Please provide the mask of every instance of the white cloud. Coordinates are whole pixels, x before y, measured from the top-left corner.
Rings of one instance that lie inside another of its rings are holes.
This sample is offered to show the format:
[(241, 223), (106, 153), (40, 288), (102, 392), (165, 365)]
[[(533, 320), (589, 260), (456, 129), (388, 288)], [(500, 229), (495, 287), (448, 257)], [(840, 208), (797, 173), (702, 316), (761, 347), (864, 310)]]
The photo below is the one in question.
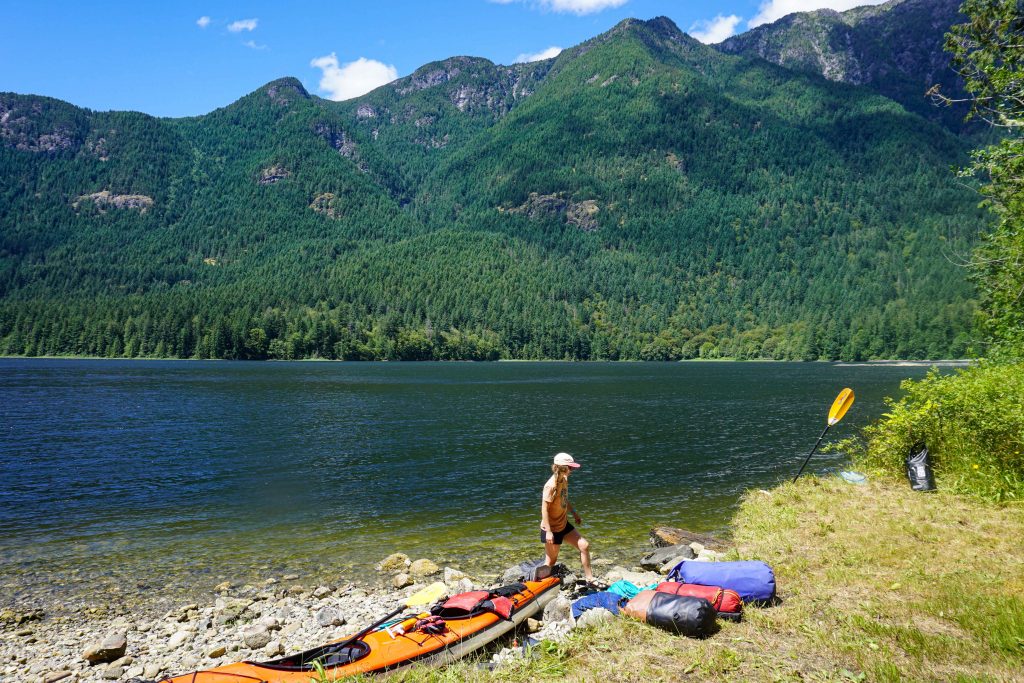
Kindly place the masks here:
[(263, 50), (269, 47), (265, 44), (258, 44), (253, 40), (250, 40), (243, 42), (243, 45), (251, 49), (258, 50)]
[(516, 2), (537, 6), (543, 9), (559, 13), (573, 13), (579, 15), (591, 14), (626, 4), (630, 0), (489, 0), (496, 4), (509, 4)]
[(558, 55), (564, 49), (555, 45), (537, 53), (525, 53), (518, 55), (514, 61), (514, 63), (523, 63), (540, 61), (552, 58)]
[(723, 16), (718, 15), (712, 19), (697, 21), (689, 29), (689, 34), (700, 42), (707, 44), (718, 43), (735, 34), (736, 28), (743, 18), (736, 15)]
[(208, 16), (203, 16), (196, 20), (196, 24), (201, 28), (205, 29), (211, 22), (211, 18)]
[(355, 61), (339, 65), (336, 53), (312, 59), (311, 66), (323, 70), (319, 85), (320, 89), (328, 93), (329, 100), (340, 101), (360, 96), (380, 86), (395, 80), (398, 76), (396, 67), (362, 57)]
[(256, 30), (258, 23), (258, 18), (252, 18), (250, 19), (237, 20), (228, 25), (228, 31), (232, 32), (251, 31)]
[(748, 27), (752, 28), (762, 24), (772, 22), (794, 12), (804, 12), (827, 8), (839, 11), (844, 11), (859, 6), (880, 4), (887, 0), (763, 0), (759, 8), (758, 14), (748, 22)]

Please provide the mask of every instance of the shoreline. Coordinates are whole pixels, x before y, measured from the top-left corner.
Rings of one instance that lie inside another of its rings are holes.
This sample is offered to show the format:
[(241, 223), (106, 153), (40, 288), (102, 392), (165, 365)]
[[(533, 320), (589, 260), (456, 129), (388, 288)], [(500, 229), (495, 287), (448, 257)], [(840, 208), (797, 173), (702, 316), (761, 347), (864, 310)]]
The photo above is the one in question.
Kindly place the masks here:
[(850, 361), (818, 359), (812, 361), (802, 360), (784, 360), (768, 358), (741, 359), (724, 357), (720, 358), (697, 358), (660, 361), (656, 360), (622, 359), (617, 360), (597, 359), (572, 360), (564, 359), (497, 359), (492, 361), (482, 360), (351, 360), (320, 358), (282, 359), (243, 359), (152, 357), (105, 357), (81, 355), (39, 356), (0, 355), (0, 360), (59, 360), (179, 362), (270, 363), (325, 363), (370, 364), (380, 363), (399, 364), (514, 364), (523, 363), (592, 364), (633, 364), (736, 363), (770, 363), (831, 364), (837, 367), (967, 367), (978, 362), (978, 359), (945, 359), (927, 360), (905, 359), (879, 359), (863, 361)]

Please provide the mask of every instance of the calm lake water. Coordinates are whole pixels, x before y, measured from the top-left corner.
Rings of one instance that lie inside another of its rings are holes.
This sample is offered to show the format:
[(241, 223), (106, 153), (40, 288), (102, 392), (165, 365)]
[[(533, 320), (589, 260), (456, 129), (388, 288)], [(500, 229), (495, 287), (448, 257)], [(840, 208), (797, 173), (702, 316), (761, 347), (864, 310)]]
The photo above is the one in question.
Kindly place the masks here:
[[(250, 580), (291, 572), (304, 576), (370, 576), (372, 565), (395, 550), (479, 570), (542, 555), (537, 536), (540, 491), (555, 451), (567, 450), (583, 464), (569, 486), (597, 557), (630, 558), (642, 551), (651, 525), (670, 524), (698, 531), (723, 530), (744, 489), (771, 486), (793, 475), (820, 432), (833, 397), (846, 385), (856, 390), (856, 405), (831, 435), (842, 437), (882, 413), (884, 396), (897, 394), (900, 379), (924, 376), (926, 368), (787, 363), (574, 364), (563, 363), (421, 364), (164, 362), (0, 359), (0, 593), (17, 601), (97, 596), (99, 590), (202, 591), (225, 579)], [(842, 463), (841, 455), (817, 455), (806, 471), (820, 474)]]

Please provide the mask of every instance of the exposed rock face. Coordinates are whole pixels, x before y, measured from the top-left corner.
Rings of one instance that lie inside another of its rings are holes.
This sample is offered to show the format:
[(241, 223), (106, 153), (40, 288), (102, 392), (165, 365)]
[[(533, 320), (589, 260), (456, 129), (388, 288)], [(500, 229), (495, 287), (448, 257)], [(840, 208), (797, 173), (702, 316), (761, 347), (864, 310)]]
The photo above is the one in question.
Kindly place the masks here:
[(154, 201), (150, 196), (131, 194), (113, 194), (107, 190), (99, 192), (80, 196), (71, 204), (74, 209), (78, 210), (82, 202), (92, 202), (102, 213), (109, 209), (128, 209), (137, 210), (144, 213), (153, 206)]
[(533, 220), (561, 216), (565, 222), (587, 232), (591, 232), (597, 230), (599, 226), (596, 217), (599, 212), (599, 207), (596, 200), (587, 200), (576, 202), (566, 199), (560, 194), (546, 194), (530, 193), (526, 202), (518, 207), (508, 209), (508, 213), (522, 214)]
[(867, 86), (927, 117), (939, 120), (954, 128), (960, 128), (965, 111), (963, 107), (934, 107), (925, 94), (932, 85), (940, 84), (946, 96), (963, 97), (963, 87), (950, 67), (950, 55), (943, 50), (944, 36), (950, 26), (963, 20), (959, 12), (960, 0), (892, 0), (881, 5), (860, 7), (842, 13), (831, 10), (795, 13), (726, 40), (715, 47), (723, 52), (759, 57), (794, 70), (822, 75), (829, 80)]
[(52, 108), (42, 101), (34, 101), (16, 96), (2, 96), (0, 100), (0, 140), (6, 146), (27, 152), (54, 154), (66, 151), (75, 151), (82, 145), (82, 131), (75, 126), (76, 121), (49, 121)]
[(336, 220), (342, 217), (339, 200), (334, 193), (321, 193), (314, 198), (309, 207), (315, 212)]
[(354, 140), (344, 130), (323, 122), (320, 122), (314, 125), (314, 132), (326, 141), (343, 156), (352, 159), (358, 159), (358, 149)]
[(377, 114), (376, 110), (371, 106), (365, 103), (358, 106), (356, 113), (357, 118), (363, 119), (368, 118), (376, 118)]
[(309, 94), (298, 80), (294, 78), (282, 78), (271, 83), (265, 86), (265, 93), (274, 104), (278, 106), (287, 107), (294, 101), (301, 99), (309, 99)]
[(287, 178), (291, 175), (291, 171), (279, 165), (276, 165), (262, 170), (258, 182), (259, 185), (267, 185), (276, 183)]

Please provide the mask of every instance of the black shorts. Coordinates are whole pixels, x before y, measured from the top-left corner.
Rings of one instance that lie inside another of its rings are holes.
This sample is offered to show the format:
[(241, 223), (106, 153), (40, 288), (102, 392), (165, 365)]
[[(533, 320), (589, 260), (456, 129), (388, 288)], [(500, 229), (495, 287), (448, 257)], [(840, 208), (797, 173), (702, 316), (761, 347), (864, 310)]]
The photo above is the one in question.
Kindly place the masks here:
[[(567, 524), (565, 528), (560, 531), (553, 532), (553, 543), (556, 545), (561, 545), (565, 536), (576, 530), (572, 524)], [(541, 542), (545, 544), (547, 543), (546, 536), (547, 532), (541, 529), (540, 536)]]

